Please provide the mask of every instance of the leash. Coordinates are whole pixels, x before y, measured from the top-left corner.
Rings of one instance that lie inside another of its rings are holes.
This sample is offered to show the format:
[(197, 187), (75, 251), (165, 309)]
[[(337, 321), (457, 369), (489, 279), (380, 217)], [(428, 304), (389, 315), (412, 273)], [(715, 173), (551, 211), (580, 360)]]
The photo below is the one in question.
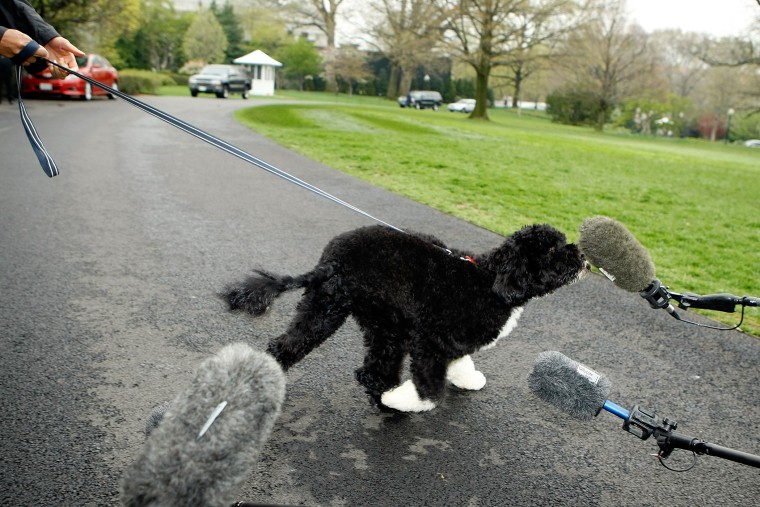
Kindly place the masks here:
[[(379, 223), (397, 231), (404, 233), (405, 231), (378, 218), (334, 196), (323, 190), (288, 173), (258, 158), (235, 146), (169, 114), (145, 103), (129, 95), (108, 86), (98, 81), (50, 60), (39, 58), (61, 69), (126, 101), (132, 105), (165, 122), (217, 148), (241, 159), (255, 166), (349, 209)], [(59, 169), (45, 148), (23, 104), (21, 93), (21, 65), (17, 67), (18, 86), (18, 101), (22, 122), (27, 135), (45, 173), (51, 178), (59, 173)]]
[(17, 99), (21, 120), (26, 134), (43, 170), (49, 177), (53, 177), (59, 174), (59, 170), (54, 160), (48, 153), (34, 125), (29, 116), (22, 99), (21, 87), (22, 75), (22, 69), (21, 65), (17, 65), (17, 70), (16, 74), (17, 82)]

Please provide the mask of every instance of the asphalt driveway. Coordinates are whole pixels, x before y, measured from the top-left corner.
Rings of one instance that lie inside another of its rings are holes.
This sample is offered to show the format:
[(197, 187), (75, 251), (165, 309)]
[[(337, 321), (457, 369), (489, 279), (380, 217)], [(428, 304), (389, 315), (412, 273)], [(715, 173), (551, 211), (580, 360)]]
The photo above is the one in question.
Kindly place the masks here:
[[(38, 166), (25, 137), (15, 108), (0, 104), (0, 482), (0, 505), (117, 505), (119, 476), (142, 447), (144, 419), (155, 404), (172, 398), (187, 383), (198, 363), (229, 342), (243, 341), (260, 349), (292, 316), (297, 294), (285, 295), (264, 318), (255, 320), (226, 312), (215, 292), (256, 266), (294, 274), (312, 268), (326, 242), (336, 234), (372, 222), (210, 147), (119, 100), (88, 103), (46, 100), (28, 101), (30, 113), (62, 174), (49, 180)], [(681, 433), (760, 455), (760, 340), (754, 337), (687, 326), (595, 275), (528, 305), (517, 329), (494, 349), (473, 356), (489, 383), (480, 393), (451, 392), (434, 412), (414, 415), (383, 414), (369, 405), (352, 372), (361, 362), (361, 341), (353, 321), (290, 372), (284, 410), (240, 500), (311, 506), (694, 505), (753, 505), (760, 497), (759, 469), (704, 456), (689, 473), (667, 472), (651, 455), (657, 446), (624, 433), (619, 420), (605, 413), (588, 424), (572, 420), (533, 397), (525, 381), (539, 352), (555, 349), (606, 374), (613, 383), (611, 399), (629, 409), (636, 402), (678, 421)], [(257, 101), (151, 97), (145, 100), (399, 227), (433, 233), (455, 248), (490, 249), (500, 242), (498, 235), (420, 205), (306, 159), (255, 134), (233, 121), (232, 111)]]

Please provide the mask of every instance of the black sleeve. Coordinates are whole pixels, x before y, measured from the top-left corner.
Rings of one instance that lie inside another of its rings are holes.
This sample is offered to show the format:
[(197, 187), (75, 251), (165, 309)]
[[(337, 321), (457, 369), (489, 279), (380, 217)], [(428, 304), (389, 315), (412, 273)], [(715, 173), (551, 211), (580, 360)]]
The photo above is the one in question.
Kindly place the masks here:
[(57, 31), (49, 24), (45, 22), (26, 0), (3, 0), (0, 4), (0, 25), (2, 26), (16, 29), (26, 34), (43, 46), (48, 43), (51, 39), (59, 35)]

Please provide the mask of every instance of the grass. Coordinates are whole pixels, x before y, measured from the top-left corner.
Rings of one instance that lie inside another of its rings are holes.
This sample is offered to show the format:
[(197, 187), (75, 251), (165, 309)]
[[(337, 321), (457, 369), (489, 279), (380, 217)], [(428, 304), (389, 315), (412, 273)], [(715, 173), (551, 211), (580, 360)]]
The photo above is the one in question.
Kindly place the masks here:
[[(327, 165), (504, 235), (528, 223), (547, 222), (565, 231), (575, 241), (581, 220), (600, 213), (623, 222), (651, 253), (660, 279), (676, 292), (719, 293), (760, 296), (760, 150), (693, 140), (645, 138), (623, 134), (601, 134), (586, 129), (556, 125), (541, 117), (501, 110), (490, 110), (491, 122), (473, 121), (460, 114), (400, 109), (393, 102), (364, 97), (349, 98), (351, 103), (340, 102), (340, 97), (328, 96), (330, 103), (264, 106), (237, 111), (238, 120), (264, 135)], [(748, 309), (743, 329), (760, 336), (759, 309)], [(739, 315), (706, 312), (710, 316), (735, 325)], [(307, 94), (297, 96), (315, 99)]]

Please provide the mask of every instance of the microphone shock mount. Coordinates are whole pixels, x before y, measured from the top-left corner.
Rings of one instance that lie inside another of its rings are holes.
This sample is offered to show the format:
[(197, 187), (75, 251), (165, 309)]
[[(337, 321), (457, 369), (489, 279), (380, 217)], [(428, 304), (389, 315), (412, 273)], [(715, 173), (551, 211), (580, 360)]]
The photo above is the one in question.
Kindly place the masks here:
[[(623, 429), (642, 440), (646, 440), (654, 435), (660, 451), (655, 455), (663, 466), (671, 471), (682, 472), (688, 471), (696, 465), (697, 456), (706, 455), (711, 455), (758, 468), (760, 468), (760, 457), (752, 454), (731, 449), (695, 438), (683, 435), (675, 432), (678, 423), (667, 418), (660, 418), (654, 411), (635, 405), (623, 425)], [(693, 461), (687, 468), (673, 468), (665, 462), (675, 449), (690, 450), (693, 455)]]

